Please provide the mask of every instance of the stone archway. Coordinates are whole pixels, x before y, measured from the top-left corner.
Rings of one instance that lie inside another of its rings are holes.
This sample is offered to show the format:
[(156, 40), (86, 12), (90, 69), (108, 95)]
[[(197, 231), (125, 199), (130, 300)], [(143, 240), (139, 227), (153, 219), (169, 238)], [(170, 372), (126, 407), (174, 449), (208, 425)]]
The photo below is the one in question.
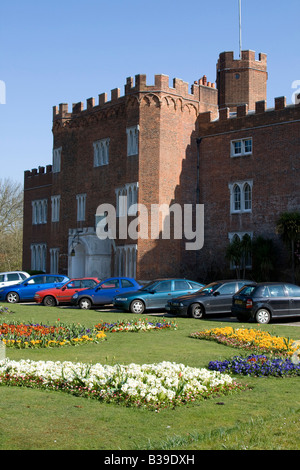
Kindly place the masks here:
[(99, 239), (96, 234), (95, 229), (91, 227), (87, 227), (82, 229), (80, 232), (75, 229), (69, 229), (69, 254), (74, 250), (74, 256), (69, 255), (68, 271), (68, 275), (70, 278), (81, 277), (87, 277), (92, 276), (101, 279), (108, 278), (111, 274), (111, 265), (112, 241), (108, 239), (104, 240)]

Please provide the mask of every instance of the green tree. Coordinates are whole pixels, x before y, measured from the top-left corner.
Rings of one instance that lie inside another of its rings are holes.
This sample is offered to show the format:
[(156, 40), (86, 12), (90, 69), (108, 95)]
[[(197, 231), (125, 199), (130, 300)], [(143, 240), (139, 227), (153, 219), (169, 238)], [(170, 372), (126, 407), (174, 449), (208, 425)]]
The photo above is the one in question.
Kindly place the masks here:
[(295, 283), (295, 249), (296, 243), (300, 238), (300, 212), (283, 212), (280, 216), (276, 224), (276, 230), (279, 235), (290, 251), (292, 268), (292, 279)]
[(228, 246), (226, 252), (226, 258), (229, 262), (233, 264), (235, 268), (237, 278), (245, 277), (247, 262), (251, 253), (251, 245), (252, 247), (251, 237), (246, 233), (241, 240), (238, 236), (234, 236), (232, 241)]
[(275, 268), (275, 249), (273, 241), (270, 239), (266, 239), (262, 236), (258, 236), (252, 243), (252, 256), (253, 276), (256, 281), (270, 281)]

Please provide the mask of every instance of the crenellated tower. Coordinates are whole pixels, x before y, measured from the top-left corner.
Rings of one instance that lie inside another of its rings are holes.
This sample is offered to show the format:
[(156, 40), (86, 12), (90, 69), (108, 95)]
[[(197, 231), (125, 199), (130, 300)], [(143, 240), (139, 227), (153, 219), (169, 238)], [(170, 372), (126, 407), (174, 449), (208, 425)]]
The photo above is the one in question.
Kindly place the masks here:
[(232, 113), (236, 111), (237, 106), (247, 104), (249, 110), (255, 110), (255, 103), (259, 101), (266, 101), (267, 97), (267, 55), (260, 53), (257, 61), (254, 51), (248, 50), (242, 51), (240, 59), (234, 59), (234, 52), (224, 52), (220, 54), (217, 65), (217, 84), (219, 103), (219, 108), (229, 108)]

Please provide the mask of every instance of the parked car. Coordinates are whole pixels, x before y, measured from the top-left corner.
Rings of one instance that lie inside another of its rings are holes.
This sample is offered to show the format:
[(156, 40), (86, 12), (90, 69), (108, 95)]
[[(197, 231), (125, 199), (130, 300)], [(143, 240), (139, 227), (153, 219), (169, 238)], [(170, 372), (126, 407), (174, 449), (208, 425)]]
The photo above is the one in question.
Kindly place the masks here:
[(36, 292), (44, 288), (48, 288), (55, 287), (69, 280), (67, 276), (62, 275), (50, 274), (39, 274), (30, 277), (21, 282), (21, 283), (5, 287), (0, 289), (0, 301), (6, 301), (10, 303), (15, 303), (29, 301), (34, 301), (34, 297)]
[(176, 315), (184, 315), (199, 319), (211, 314), (231, 314), (232, 299), (233, 295), (244, 285), (251, 281), (241, 280), (221, 280), (219, 281), (213, 282), (205, 286), (199, 291), (193, 294), (177, 297), (169, 301), (166, 306), (166, 310), (170, 313)]
[(164, 309), (169, 299), (181, 295), (198, 291), (204, 285), (194, 281), (183, 279), (158, 279), (148, 284), (140, 290), (124, 295), (120, 295), (116, 296), (113, 303), (116, 308), (125, 310), (133, 313), (142, 314), (145, 310), (156, 309)]
[(71, 303), (74, 305), (78, 305), (82, 309), (89, 309), (94, 306), (112, 304), (114, 297), (118, 294), (122, 294), (131, 291), (136, 290), (142, 287), (135, 279), (127, 277), (113, 277), (104, 280), (98, 284), (93, 288), (84, 290), (84, 291), (74, 294), (71, 299)]
[(27, 278), (31, 277), (30, 276), (27, 272), (21, 271), (12, 271), (8, 272), (1, 272), (0, 275), (0, 288), (3, 287), (16, 284), (21, 282)]
[(280, 317), (284, 318), (300, 315), (300, 287), (296, 285), (285, 283), (274, 283), (269, 282), (256, 284), (258, 286), (245, 285), (237, 294), (233, 296), (231, 313), (236, 316), (239, 321), (254, 321), (260, 324), (267, 324), (274, 318)]
[(77, 292), (90, 288), (92, 288), (99, 284), (100, 280), (96, 278), (81, 278), (77, 279), (72, 279), (61, 286), (58, 286), (53, 288), (37, 291), (34, 297), (35, 302), (47, 306), (53, 306), (61, 304), (67, 304), (71, 303), (71, 299), (73, 295)]

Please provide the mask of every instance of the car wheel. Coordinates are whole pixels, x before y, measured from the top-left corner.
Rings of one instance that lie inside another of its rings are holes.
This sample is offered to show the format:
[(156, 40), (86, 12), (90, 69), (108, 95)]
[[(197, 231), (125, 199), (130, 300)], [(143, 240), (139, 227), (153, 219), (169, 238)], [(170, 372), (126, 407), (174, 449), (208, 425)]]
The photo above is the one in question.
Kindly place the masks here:
[(52, 296), (46, 296), (43, 300), (43, 305), (46, 306), (51, 307), (56, 305), (56, 302), (54, 297)]
[(6, 298), (7, 302), (12, 303), (18, 303), (19, 301), (19, 295), (15, 292), (10, 292), (8, 293)]
[(190, 307), (189, 312), (190, 310), (190, 316), (196, 319), (200, 319), (204, 317), (204, 308), (199, 304), (192, 304)]
[(259, 309), (257, 312), (255, 317), (257, 322), (260, 324), (267, 324), (269, 323), (271, 319), (271, 315), (269, 311), (266, 309)]
[(79, 302), (79, 307), (82, 309), (87, 309), (87, 310), (91, 308), (92, 304), (90, 300), (87, 298), (82, 298)]
[(130, 309), (131, 313), (142, 314), (144, 312), (145, 308), (145, 307), (144, 303), (140, 300), (134, 300), (130, 305)]

